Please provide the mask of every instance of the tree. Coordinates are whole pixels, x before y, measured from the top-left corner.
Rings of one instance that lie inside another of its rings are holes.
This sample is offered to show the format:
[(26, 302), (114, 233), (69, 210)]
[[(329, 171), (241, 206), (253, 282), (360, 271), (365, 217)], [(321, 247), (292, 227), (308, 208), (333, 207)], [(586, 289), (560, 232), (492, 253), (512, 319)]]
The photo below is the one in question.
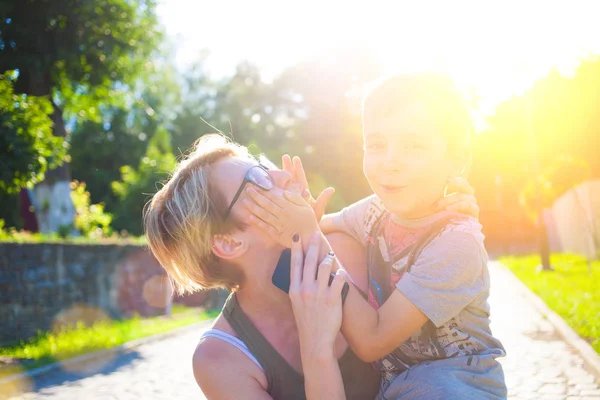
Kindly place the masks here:
[(169, 133), (163, 128), (159, 127), (149, 142), (145, 155), (140, 161), (137, 170), (127, 164), (121, 168), (121, 179), (112, 183), (112, 187), (119, 200), (114, 212), (113, 229), (118, 230), (125, 230), (131, 234), (140, 235), (142, 231), (142, 214), (144, 205), (157, 190), (157, 186), (160, 182), (165, 180), (175, 167), (176, 161), (175, 157), (172, 153)]
[[(600, 60), (596, 58), (583, 61), (573, 77), (565, 77), (554, 71), (538, 81), (523, 95), (515, 96), (498, 106), (495, 113), (488, 121), (489, 129), (474, 138), (474, 161), (469, 178), (476, 189), (479, 203), (482, 211), (481, 218), (489, 244), (499, 240), (512, 241), (526, 239), (522, 235), (526, 232), (532, 232), (532, 221), (542, 221), (539, 215), (541, 211), (537, 199), (539, 191), (541, 207), (547, 207), (566, 190), (588, 177), (600, 177), (600, 162), (597, 153), (600, 124), (600, 117), (597, 112), (598, 96), (600, 89)], [(535, 165), (533, 154), (535, 154), (540, 168)]]
[[(0, 71), (19, 70), (19, 78), (15, 85), (15, 93), (48, 98), (51, 104), (51, 118), (53, 122), (53, 134), (58, 137), (66, 137), (64, 118), (76, 120), (99, 120), (103, 108), (109, 106), (126, 105), (135, 94), (134, 85), (141, 75), (153, 67), (149, 59), (161, 35), (156, 31), (155, 0), (5, 0), (0, 5)], [(72, 225), (74, 216), (73, 206), (70, 197), (70, 172), (67, 163), (47, 173), (44, 183), (36, 187), (35, 200), (37, 211), (43, 203), (48, 205), (49, 210), (39, 225), (41, 230), (56, 231), (60, 225)]]

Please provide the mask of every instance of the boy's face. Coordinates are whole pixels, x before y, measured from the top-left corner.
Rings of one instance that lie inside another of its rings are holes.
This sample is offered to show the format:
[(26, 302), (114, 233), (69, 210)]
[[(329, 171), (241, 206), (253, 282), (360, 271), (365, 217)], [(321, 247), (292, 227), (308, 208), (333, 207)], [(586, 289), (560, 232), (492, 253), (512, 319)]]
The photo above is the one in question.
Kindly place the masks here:
[(446, 141), (439, 132), (439, 127), (427, 116), (426, 107), (415, 105), (395, 111), (384, 117), (373, 115), (378, 113), (365, 113), (363, 130), (365, 145), (363, 167), (365, 175), (372, 189), (389, 211), (403, 218), (417, 218), (431, 214), (434, 210), (433, 204), (441, 198), (447, 178), (456, 174), (457, 162), (448, 156)]

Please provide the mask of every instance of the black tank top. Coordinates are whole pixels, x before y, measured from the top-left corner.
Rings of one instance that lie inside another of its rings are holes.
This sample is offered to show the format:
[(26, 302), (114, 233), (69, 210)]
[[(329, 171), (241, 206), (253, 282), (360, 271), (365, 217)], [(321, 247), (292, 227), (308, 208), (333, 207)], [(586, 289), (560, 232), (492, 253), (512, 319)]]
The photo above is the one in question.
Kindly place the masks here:
[[(236, 299), (235, 293), (232, 293), (227, 300), (223, 310), (224, 317), (261, 365), (267, 378), (268, 386), (267, 391), (274, 400), (306, 400), (303, 376), (296, 371), (270, 344), (252, 323), (239, 306)], [(374, 400), (379, 390), (380, 376), (371, 364), (363, 362), (348, 348), (339, 361), (339, 365), (345, 389), (346, 398), (356, 400)]]

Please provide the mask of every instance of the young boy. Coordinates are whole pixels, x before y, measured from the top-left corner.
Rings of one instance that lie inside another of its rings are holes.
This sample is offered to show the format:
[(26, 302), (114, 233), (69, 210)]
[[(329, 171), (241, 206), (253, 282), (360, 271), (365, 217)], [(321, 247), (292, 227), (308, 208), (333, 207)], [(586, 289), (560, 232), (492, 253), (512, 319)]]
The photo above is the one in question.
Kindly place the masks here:
[[(365, 361), (374, 362), (383, 375), (379, 399), (501, 399), (507, 396), (502, 367), (495, 358), (506, 355), (503, 346), (491, 333), (488, 302), (490, 283), (481, 227), (476, 219), (448, 212), (439, 212), (436, 203), (445, 195), (447, 181), (463, 173), (468, 163), (468, 137), (471, 125), (468, 110), (451, 80), (441, 75), (425, 73), (392, 77), (378, 84), (365, 98), (363, 113), (364, 153), (364, 172), (375, 194), (334, 214), (323, 218), (322, 231), (343, 231), (352, 235), (367, 248), (369, 278), (368, 305), (355, 288), (350, 290), (343, 309), (342, 333), (356, 354)], [(302, 221), (286, 221), (286, 226), (300, 226)]]
[(365, 98), (363, 111), (364, 137), (364, 172), (375, 195), (348, 207), (322, 222), (326, 229), (348, 232), (367, 247), (369, 269), (371, 273), (369, 301), (378, 311), (370, 312), (356, 291), (350, 294), (344, 310), (342, 332), (356, 353), (365, 361), (375, 361), (384, 377), (380, 394), (383, 398), (505, 398), (507, 394), (502, 369), (496, 358), (505, 355), (503, 345), (491, 334), (488, 302), (490, 283), (481, 227), (474, 218), (436, 211), (436, 202), (444, 192), (447, 180), (463, 173), (468, 162), (469, 112), (450, 79), (434, 74), (395, 76), (377, 85)]

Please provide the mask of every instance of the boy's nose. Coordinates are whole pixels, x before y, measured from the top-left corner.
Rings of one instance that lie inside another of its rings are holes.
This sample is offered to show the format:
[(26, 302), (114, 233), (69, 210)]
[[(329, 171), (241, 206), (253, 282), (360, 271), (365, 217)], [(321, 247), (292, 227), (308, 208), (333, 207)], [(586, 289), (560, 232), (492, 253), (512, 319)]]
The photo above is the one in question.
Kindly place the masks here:
[(289, 172), (282, 170), (269, 170), (269, 174), (270, 174), (274, 182), (275, 186), (285, 190), (290, 183), (292, 179), (291, 175)]
[(395, 151), (391, 148), (385, 155), (381, 166), (385, 171), (394, 172), (401, 171), (404, 157), (403, 156), (402, 151)]

